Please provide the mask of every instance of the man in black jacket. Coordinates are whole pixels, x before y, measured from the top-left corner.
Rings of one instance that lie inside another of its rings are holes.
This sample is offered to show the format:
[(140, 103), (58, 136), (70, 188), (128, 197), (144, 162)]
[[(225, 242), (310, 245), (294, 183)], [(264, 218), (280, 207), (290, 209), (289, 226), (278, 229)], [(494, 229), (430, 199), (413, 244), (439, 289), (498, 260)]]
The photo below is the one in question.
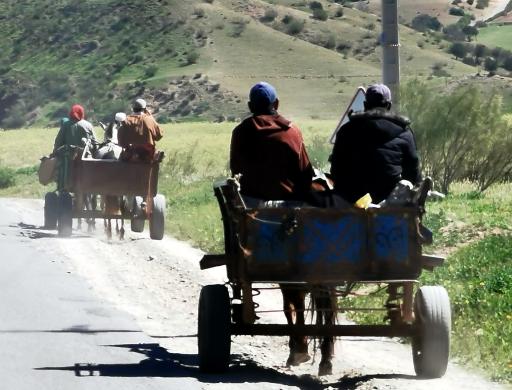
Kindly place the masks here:
[(419, 164), (414, 137), (409, 126), (410, 122), (407, 118), (391, 113), (391, 93), (388, 87), (382, 84), (376, 84), (368, 87), (364, 105), (366, 111), (351, 114), (347, 123), (338, 131), (331, 158), (331, 174), (334, 180), (334, 192), (349, 202), (353, 203), (366, 194), (370, 194), (373, 203), (378, 203), (386, 198), (401, 179), (405, 179), (416, 185), (421, 179)]

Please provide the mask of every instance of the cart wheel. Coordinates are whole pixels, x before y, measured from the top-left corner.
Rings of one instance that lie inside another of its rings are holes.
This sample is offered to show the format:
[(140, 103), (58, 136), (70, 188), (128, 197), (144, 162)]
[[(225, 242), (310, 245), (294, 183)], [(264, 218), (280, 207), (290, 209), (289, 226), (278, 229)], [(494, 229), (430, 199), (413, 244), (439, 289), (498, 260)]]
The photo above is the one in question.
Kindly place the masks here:
[(417, 375), (426, 378), (440, 378), (445, 374), (447, 367), (449, 357), (451, 322), (451, 313), (449, 297), (446, 290), (440, 286), (422, 286), (416, 294), (414, 305), (416, 333), (412, 340), (412, 347), (414, 367)]
[(139, 233), (144, 231), (145, 220), (141, 206), (142, 201), (143, 203), (143, 198), (140, 196), (135, 196), (133, 200), (132, 215), (134, 215), (137, 217), (131, 218), (131, 229), (134, 233), (135, 232)]
[(164, 196), (158, 193), (153, 199), (153, 209), (150, 218), (149, 222), (150, 238), (154, 240), (160, 240), (164, 237), (165, 215), (166, 202)]
[(72, 198), (70, 194), (66, 192), (60, 192), (58, 198), (58, 232), (59, 236), (66, 237), (71, 236), (72, 232)]
[(223, 285), (209, 285), (202, 288), (199, 299), (198, 338), (199, 367), (202, 372), (219, 373), (227, 370), (229, 365), (231, 341), (230, 336), (230, 302), (227, 288)]
[(57, 229), (57, 224), (59, 209), (59, 199), (57, 193), (53, 192), (49, 192), (45, 194), (44, 213), (44, 229)]

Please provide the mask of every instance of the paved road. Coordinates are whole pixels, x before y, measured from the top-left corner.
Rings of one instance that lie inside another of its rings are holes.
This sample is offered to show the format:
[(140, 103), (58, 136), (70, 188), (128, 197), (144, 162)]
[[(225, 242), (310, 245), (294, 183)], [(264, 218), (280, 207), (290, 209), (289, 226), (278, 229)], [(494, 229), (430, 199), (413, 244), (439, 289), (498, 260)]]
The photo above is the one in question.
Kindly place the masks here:
[(173, 354), (162, 348), (140, 330), (132, 317), (116, 309), (93, 294), (86, 281), (68, 271), (65, 265), (52, 256), (51, 252), (42, 251), (35, 245), (35, 241), (20, 235), (21, 210), (9, 207), (9, 202), (0, 202), (0, 349), (0, 367), (1, 389), (17, 390), (138, 389), (171, 389), (180, 387), (188, 389), (201, 388), (201, 384), (180, 365), (173, 364)]
[[(54, 232), (37, 229), (42, 223), (42, 201), (0, 199), (0, 390), (151, 389), (260, 390), (304, 389), (403, 390), (501, 389), (505, 387), (486, 380), (451, 363), (445, 377), (433, 380), (420, 380), (414, 375), (410, 347), (389, 339), (373, 338), (343, 338), (336, 343), (335, 369), (333, 375), (317, 378), (318, 354), (315, 361), (289, 369), (283, 366), (288, 354), (286, 337), (234, 337), (232, 345), (232, 364), (229, 371), (221, 375), (202, 375), (198, 369), (196, 330), (198, 293), (203, 285), (223, 282), (226, 270), (219, 268), (199, 272), (198, 261), (203, 253), (169, 237), (161, 241), (151, 241), (145, 233), (128, 233), (124, 241), (106, 239), (101, 229), (91, 236), (75, 231), (70, 239), (59, 239)], [(268, 291), (257, 298), (262, 310), (281, 308), (280, 292)], [(285, 321), (281, 313), (270, 313), (275, 316), (267, 319), (272, 323)]]

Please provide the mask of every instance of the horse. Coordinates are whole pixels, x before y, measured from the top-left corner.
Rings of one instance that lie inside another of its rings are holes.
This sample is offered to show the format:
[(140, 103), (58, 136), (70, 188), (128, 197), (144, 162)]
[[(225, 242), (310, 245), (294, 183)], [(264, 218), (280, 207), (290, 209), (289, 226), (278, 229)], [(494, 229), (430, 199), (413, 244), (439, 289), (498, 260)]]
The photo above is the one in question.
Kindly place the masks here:
[[(117, 131), (118, 127), (117, 114), (116, 115), (116, 120), (106, 125), (100, 121), (100, 126), (105, 131), (104, 142), (96, 146), (93, 155), (95, 158), (102, 159), (119, 160), (121, 155), (122, 149), (117, 143)], [(124, 212), (124, 205), (122, 197), (113, 195), (101, 195), (101, 207), (105, 215), (119, 214), (122, 216)], [(125, 232), (124, 225), (124, 220), (122, 217), (119, 227), (119, 220), (116, 218), (116, 233), (121, 241), (122, 239), (123, 241)], [(112, 227), (111, 218), (104, 218), (104, 228), (108, 239), (112, 239)]]
[[(325, 286), (313, 286), (309, 289), (303, 285), (295, 284), (280, 284), (280, 288), (283, 296), (283, 309), (288, 325), (305, 325), (305, 298), (308, 292), (311, 296), (312, 308), (312, 312), (316, 313), (316, 325), (323, 325), (327, 326), (335, 324), (337, 309), (337, 300), (334, 288)], [(320, 207), (326, 208), (336, 206), (341, 206), (331, 200), (331, 192), (333, 185), (332, 179), (319, 170), (315, 169), (315, 176), (312, 181), (311, 188), (311, 196), (310, 203)], [(290, 352), (286, 365), (289, 366), (295, 366), (310, 360), (308, 352), (308, 344), (306, 336), (290, 336), (289, 342)], [(321, 358), (318, 374), (320, 376), (332, 374), (332, 358), (334, 354), (334, 336), (323, 336), (320, 344)]]
[[(303, 285), (293, 284), (280, 284), (280, 288), (283, 296), (283, 309), (288, 325), (305, 325), (305, 298), (308, 293), (311, 293), (312, 311), (316, 313), (316, 325), (323, 325), (327, 326), (335, 324), (337, 307), (336, 294), (333, 288), (322, 286), (315, 286), (309, 289)], [(310, 360), (311, 358), (308, 352), (308, 343), (307, 336), (296, 336), (292, 335), (289, 339), (289, 343), (290, 353), (286, 363), (287, 366), (296, 366), (301, 364)], [(332, 374), (332, 358), (334, 354), (334, 336), (323, 336), (320, 344), (321, 358), (318, 374), (320, 376)]]

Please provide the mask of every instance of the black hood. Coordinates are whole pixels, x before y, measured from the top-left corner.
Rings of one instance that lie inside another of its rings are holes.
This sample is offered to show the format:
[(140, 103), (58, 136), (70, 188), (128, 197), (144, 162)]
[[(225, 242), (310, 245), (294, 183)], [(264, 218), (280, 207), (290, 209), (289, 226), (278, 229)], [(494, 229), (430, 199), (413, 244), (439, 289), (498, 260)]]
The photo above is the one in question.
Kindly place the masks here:
[(408, 129), (411, 122), (408, 118), (404, 117), (383, 109), (374, 109), (363, 112), (358, 112), (350, 114), (349, 117), (350, 123), (358, 129), (362, 129), (360, 135), (365, 138), (368, 137), (379, 143), (388, 141), (395, 138)]

